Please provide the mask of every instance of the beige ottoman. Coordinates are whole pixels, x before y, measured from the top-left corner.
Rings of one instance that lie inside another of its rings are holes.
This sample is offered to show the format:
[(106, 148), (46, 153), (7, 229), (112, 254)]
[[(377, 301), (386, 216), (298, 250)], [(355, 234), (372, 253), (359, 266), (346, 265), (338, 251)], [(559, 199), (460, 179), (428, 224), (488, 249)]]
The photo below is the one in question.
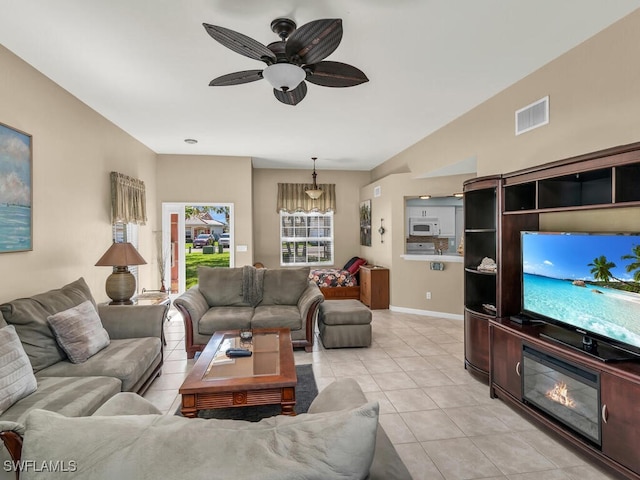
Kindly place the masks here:
[(367, 347), (371, 345), (372, 332), (371, 323), (371, 310), (357, 300), (349, 299), (347, 300), (326, 300), (320, 304), (318, 318), (320, 337), (325, 348), (362, 347)]

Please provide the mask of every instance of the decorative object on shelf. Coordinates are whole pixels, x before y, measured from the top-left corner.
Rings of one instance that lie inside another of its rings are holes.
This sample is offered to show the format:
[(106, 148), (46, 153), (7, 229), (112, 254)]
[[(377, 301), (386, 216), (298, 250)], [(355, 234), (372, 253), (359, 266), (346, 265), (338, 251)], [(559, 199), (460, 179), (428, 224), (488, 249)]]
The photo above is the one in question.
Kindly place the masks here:
[(478, 266), (477, 269), (478, 271), (489, 272), (496, 272), (497, 270), (497, 266), (496, 261), (488, 257), (484, 257), (481, 262)]
[(278, 101), (288, 105), (296, 105), (306, 96), (307, 90), (306, 80), (317, 85), (329, 87), (349, 87), (368, 82), (366, 75), (357, 68), (341, 62), (321, 61), (335, 51), (341, 41), (343, 32), (341, 19), (323, 19), (310, 22), (296, 29), (297, 25), (293, 20), (286, 18), (277, 18), (271, 22), (271, 30), (279, 36), (281, 40), (265, 45), (238, 32), (222, 27), (205, 23), (203, 25), (208, 34), (216, 41), (235, 52), (252, 59), (265, 62), (268, 66), (264, 69), (241, 71), (223, 75), (212, 80), (208, 86), (222, 86), (237, 85), (265, 79), (272, 85), (274, 95)]
[(378, 234), (379, 233), (381, 237), (380, 242), (383, 243), (384, 243), (384, 237), (383, 237), (386, 230), (385, 229), (383, 225), (384, 220), (382, 217), (380, 220), (380, 226), (378, 230)]
[(315, 168), (315, 163), (318, 157), (312, 157), (314, 167), (313, 168), (312, 178), (313, 180), (312, 187), (304, 192), (308, 195), (308, 196), (314, 200), (317, 200), (324, 193), (318, 186), (316, 182), (317, 174)]
[(27, 251), (33, 250), (32, 235), (32, 197), (32, 138), (29, 134), (22, 132), (0, 123), (0, 151), (4, 153), (0, 157), (0, 170), (2, 174), (0, 180), (0, 229), (2, 236), (0, 243), (0, 253)]
[(489, 313), (494, 314), (497, 312), (495, 305), (486, 303), (484, 304), (482, 304), (483, 309)]
[(456, 250), (459, 255), (464, 255), (464, 238), (461, 238), (460, 242)]
[(113, 243), (110, 247), (95, 265), (98, 266), (109, 266), (114, 267), (113, 273), (109, 275), (106, 282), (105, 289), (108, 297), (111, 299), (110, 305), (129, 305), (133, 303), (131, 299), (135, 292), (136, 288), (136, 283), (135, 278), (128, 269), (128, 266), (137, 265), (142, 265), (147, 263), (131, 243), (125, 242), (120, 243)]
[(360, 211), (359, 215), (360, 223), (360, 244), (363, 246), (371, 246), (371, 234), (372, 230), (371, 223), (371, 199), (364, 201), (360, 203)]

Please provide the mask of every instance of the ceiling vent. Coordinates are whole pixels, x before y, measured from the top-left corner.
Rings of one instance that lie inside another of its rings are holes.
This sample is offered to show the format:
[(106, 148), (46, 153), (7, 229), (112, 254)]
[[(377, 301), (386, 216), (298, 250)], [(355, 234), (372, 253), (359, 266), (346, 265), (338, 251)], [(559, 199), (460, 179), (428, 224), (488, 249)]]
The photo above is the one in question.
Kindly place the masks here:
[(547, 96), (515, 112), (515, 134), (518, 135), (534, 129), (549, 123), (549, 96)]

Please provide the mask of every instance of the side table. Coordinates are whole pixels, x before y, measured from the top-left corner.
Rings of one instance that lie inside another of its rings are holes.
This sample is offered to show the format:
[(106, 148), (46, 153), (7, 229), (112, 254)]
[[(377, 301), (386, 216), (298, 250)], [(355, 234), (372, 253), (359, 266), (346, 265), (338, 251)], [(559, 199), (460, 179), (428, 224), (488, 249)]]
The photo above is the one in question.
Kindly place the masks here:
[[(168, 292), (164, 292), (157, 290), (147, 290), (143, 289), (141, 294), (132, 297), (133, 305), (164, 305), (168, 306), (165, 321), (170, 320), (169, 310), (171, 304), (171, 300)], [(166, 339), (164, 336), (164, 327), (163, 329), (163, 345), (167, 345)]]

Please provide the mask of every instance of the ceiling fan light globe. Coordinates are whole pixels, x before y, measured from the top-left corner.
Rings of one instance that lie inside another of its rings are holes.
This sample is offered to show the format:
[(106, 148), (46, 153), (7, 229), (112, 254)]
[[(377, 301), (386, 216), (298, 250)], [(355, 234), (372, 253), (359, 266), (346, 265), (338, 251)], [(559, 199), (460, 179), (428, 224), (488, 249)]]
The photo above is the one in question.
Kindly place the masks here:
[(288, 91), (295, 90), (306, 77), (306, 72), (301, 68), (295, 65), (287, 63), (276, 63), (266, 67), (262, 73), (263, 77), (276, 89), (283, 91)]

